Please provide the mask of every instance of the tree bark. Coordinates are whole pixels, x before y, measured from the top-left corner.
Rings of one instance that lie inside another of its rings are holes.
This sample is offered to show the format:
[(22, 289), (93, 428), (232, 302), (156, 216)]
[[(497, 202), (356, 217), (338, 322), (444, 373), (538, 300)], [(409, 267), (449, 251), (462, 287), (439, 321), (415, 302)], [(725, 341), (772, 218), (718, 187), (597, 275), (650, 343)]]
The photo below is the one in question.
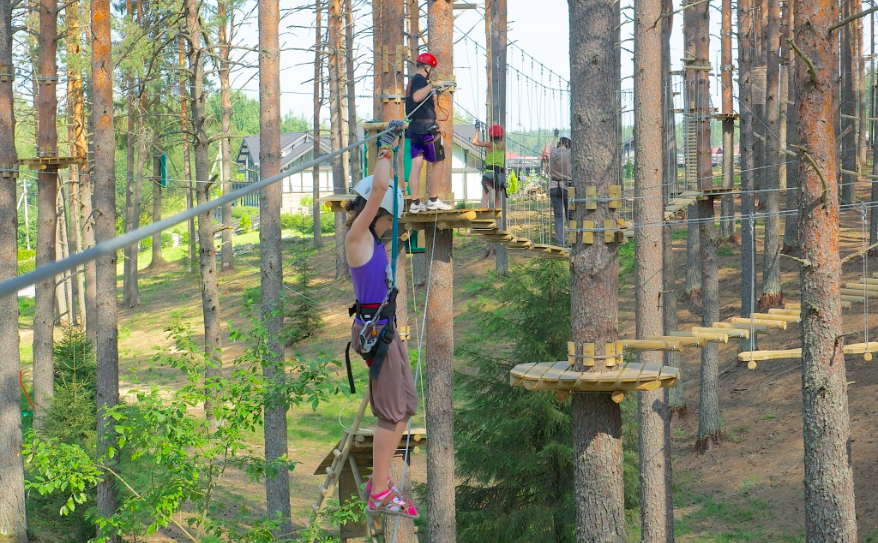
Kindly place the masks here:
[[(209, 203), (212, 184), (206, 181), (210, 178), (210, 164), (206, 124), (204, 82), (203, 50), (201, 43), (201, 25), (199, 19), (198, 4), (196, 0), (186, 0), (184, 6), (186, 17), (187, 37), (189, 45), (188, 54), (188, 62), (190, 78), (193, 148), (195, 159), (195, 178), (202, 182), (198, 183), (195, 190), (198, 205)], [(217, 279), (216, 258), (212, 212), (209, 211), (198, 216), (199, 266), (200, 270), (202, 307), (204, 330), (204, 348), (206, 356), (211, 360), (211, 366), (205, 370), (205, 387), (212, 391), (211, 382), (220, 376), (222, 367), (221, 342), (220, 304)], [(211, 432), (215, 431), (217, 422), (214, 415), (215, 404), (213, 399), (214, 393), (208, 392), (204, 407)]]
[(755, 207), (754, 183), (755, 167), (755, 140), (753, 128), (755, 106), (752, 99), (752, 53), (754, 32), (753, 7), (751, 0), (738, 0), (739, 89), (740, 113), (741, 208), (742, 225), (741, 264), (742, 275), (741, 292), (741, 316), (749, 316), (755, 309), (754, 265), (755, 261), (755, 235), (751, 223)]
[[(870, 114), (872, 118), (876, 117), (878, 98), (878, 74), (875, 69), (875, 41), (873, 38), (870, 48), (870, 71), (872, 78)], [(876, 134), (878, 134), (875, 121), (871, 121), (869, 125), (871, 137), (870, 141), (872, 146), (872, 175), (878, 175), (878, 145), (876, 145)], [(870, 206), (870, 225), (869, 244), (872, 245), (878, 242), (878, 209), (874, 206)], [(870, 202), (874, 202), (878, 201), (878, 180), (873, 179), (870, 185)], [(870, 16), (871, 35), (875, 36), (875, 16), (873, 12)], [(873, 250), (868, 254), (872, 255), (876, 252)], [(870, 1), (874, 7), (874, 0)]]
[[(343, 147), (343, 135), (348, 133), (344, 126), (347, 119), (343, 106), (347, 92), (346, 87), (341, 80), (344, 66), (341, 64), (344, 58), (342, 48), (344, 36), (342, 26), (343, 19), (342, 0), (330, 0), (328, 6), (328, 21), (327, 28), (329, 45), (327, 55), (330, 89), (331, 150), (336, 151)], [(336, 278), (346, 277), (349, 273), (344, 252), (344, 237), (346, 230), (343, 225), (343, 214), (335, 213), (336, 231), (335, 230), (336, 253)], [(346, 157), (340, 154), (331, 158), (334, 194), (341, 194), (347, 192)], [(315, 227), (315, 246), (317, 242), (318, 228)]]
[[(429, 543), (454, 543), (456, 539), (453, 386), (453, 283), (452, 230), (427, 230), (426, 245), (428, 251), (433, 251), (433, 271), (430, 280), (426, 328), (430, 331), (426, 338), (426, 394), (427, 431), (431, 438), (427, 444), (427, 510), (431, 511), (427, 524)], [(453, 2), (442, 0), (428, 3), (428, 27), (431, 51), (437, 58), (436, 79), (445, 80), (453, 71)], [(445, 92), (435, 96), (437, 110), (449, 113), (437, 123), (446, 141), (450, 142), (453, 134), (453, 106), (452, 93)], [(436, 189), (439, 193), (451, 191), (452, 155), (446, 152), (442, 181)], [(392, 11), (399, 14), (396, 44), (402, 46), (402, 0), (382, 0), (386, 10), (395, 2), (399, 5)], [(401, 82), (398, 88), (401, 94), (403, 89)], [(389, 31), (386, 25), (383, 32)]]
[[(857, 171), (857, 132), (858, 124), (856, 118), (857, 103), (856, 88), (856, 76), (853, 57), (855, 48), (855, 40), (856, 23), (843, 26), (839, 30), (842, 44), (840, 64), (842, 73), (841, 104), (841, 169), (848, 171)], [(856, 178), (843, 173), (838, 177), (841, 184), (840, 199), (841, 204), (848, 204), (853, 203)], [(852, 15), (859, 11), (857, 0), (841, 0), (842, 18)]]
[[(94, 190), (95, 237), (97, 243), (112, 239), (115, 235), (116, 194), (115, 189), (115, 144), (113, 110), (113, 68), (111, 48), (110, 9), (109, 0), (91, 0), (92, 66), (94, 151), (94, 166), (93, 170)], [(107, 438), (113, 433), (114, 419), (104, 416), (104, 410), (118, 404), (118, 343), (116, 292), (116, 252), (96, 260), (96, 304), (95, 321), (96, 335), (95, 350), (97, 365), (96, 385), (98, 453), (104, 453), (109, 442)], [(107, 517), (115, 514), (116, 489), (112, 478), (107, 476), (97, 486), (97, 509), (102, 516)], [(118, 541), (117, 537), (111, 537), (111, 541)]]
[[(345, 28), (345, 46), (346, 76), (348, 124), (349, 133), (347, 142), (348, 146), (358, 140), (356, 105), (356, 81), (354, 67), (354, 31), (352, 0), (344, 0)], [(350, 182), (353, 184), (363, 177), (360, 162), (360, 149), (355, 149), (350, 152)]]
[[(665, 154), (662, 143), (666, 140), (663, 132), (662, 69), (662, 38), (660, 26), (654, 23), (662, 18), (662, 0), (636, 0), (634, 7), (634, 145), (637, 159), (634, 166), (634, 222), (645, 226), (635, 230), (635, 264), (636, 334), (639, 339), (663, 333), (663, 282), (662, 273), (663, 257), (662, 228), (663, 216), (662, 190)], [(667, 542), (667, 515), (673, 515), (673, 505), (667, 502), (665, 471), (667, 463), (664, 447), (665, 427), (668, 423), (668, 409), (663, 388), (639, 393), (638, 407), (641, 497), (641, 542)], [(659, 350), (638, 352), (639, 363), (662, 365), (663, 357)]]
[[(135, 131), (135, 83), (132, 77), (126, 75), (125, 82), (128, 89), (126, 98), (127, 100), (126, 163), (125, 217), (124, 230), (127, 234), (134, 229), (134, 214), (133, 210), (135, 195), (135, 142), (138, 138)], [(139, 302), (139, 296), (136, 279), (137, 243), (125, 247), (123, 254), (123, 288), (122, 305), (128, 307), (135, 307)], [(133, 0), (126, 0), (126, 12), (130, 18), (134, 19), (134, 11)]]
[[(145, 102), (145, 95), (142, 87), (138, 100), (141, 106), (137, 108), (136, 148), (135, 173), (130, 220), (130, 231), (137, 230), (140, 226), (142, 199), (143, 175), (144, 167), (148, 154), (148, 136), (144, 118), (146, 111), (143, 106)], [(140, 242), (131, 245), (128, 262), (130, 266), (128, 280), (128, 301), (129, 307), (138, 307), (141, 303), (139, 292), (139, 274), (138, 267)]]
[[(617, 140), (615, 26), (616, 14), (612, 0), (569, 2), (571, 78), (572, 160), (574, 185), (577, 193), (585, 194), (586, 186), (595, 186), (599, 197), (605, 197), (609, 186), (618, 184)], [(620, 543), (626, 541), (623, 502), (621, 415), (619, 407), (607, 393), (573, 393), (572, 404), (575, 491), (574, 500), (578, 543), (597, 541)], [(571, 296), (572, 338), (578, 355), (582, 355), (583, 343), (593, 343), (596, 356), (605, 356), (605, 344), (617, 341), (618, 246), (603, 243), (601, 234), (596, 235), (594, 244), (583, 244), (582, 234), (576, 234), (571, 257)], [(579, 228), (587, 218), (599, 225), (617, 215), (604, 204), (593, 211), (578, 205), (573, 214)], [(607, 358), (595, 358), (592, 371), (606, 371)], [(577, 370), (584, 371), (582, 360), (577, 359)]]
[[(722, 123), (723, 173), (722, 184), (724, 188), (734, 188), (734, 135), (732, 57), (732, 40), (731, 19), (732, 15), (731, 0), (722, 0), (721, 40), (722, 104), (723, 119)], [(735, 216), (734, 195), (729, 194), (722, 197), (720, 227), (720, 239), (734, 239), (735, 233)]]
[[(193, 193), (196, 183), (192, 178), (191, 169), (190, 143), (191, 137), (188, 126), (188, 116), (187, 105), (190, 94), (187, 87), (187, 81), (184, 76), (180, 81), (181, 122), (184, 177), (186, 181), (186, 195), (187, 209), (191, 209), (193, 205)], [(188, 222), (188, 249), (187, 272), (191, 273), (193, 264), (195, 260), (195, 219), (191, 218)], [(181, 73), (185, 73), (186, 46), (184, 37), (180, 39), (179, 46), (179, 62)]]
[[(62, 326), (66, 326), (71, 324), (72, 305), (71, 288), (69, 274), (63, 274), (56, 282), (56, 288), (57, 322)], [(56, 260), (62, 260), (69, 256), (67, 244), (67, 239), (65, 209), (65, 192), (61, 183), (59, 187), (56, 204), (56, 212), (58, 219), (56, 222)]]
[(841, 269), (838, 252), (838, 197), (836, 179), (835, 134), (827, 122), (830, 118), (834, 88), (830, 69), (839, 60), (828, 27), (835, 22), (828, 0), (808, 1), (796, 0), (796, 41), (803, 58), (808, 58), (814, 67), (814, 77), (809, 72), (810, 66), (804, 62), (797, 63), (796, 76), (799, 93), (799, 136), (802, 142), (799, 165), (799, 200), (802, 255), (811, 264), (801, 267), (802, 299), (802, 368), (806, 542), (856, 542), (857, 534), (851, 453), (851, 439), (848, 409), (839, 288)]
[[(709, 71), (699, 68), (709, 64), (709, 4), (693, 5), (684, 11), (686, 34), (687, 69), (687, 91), (690, 95), (690, 104), (695, 104), (696, 150), (696, 168), (699, 190), (709, 190), (712, 185), (712, 177), (709, 94)], [(719, 320), (719, 292), (716, 256), (716, 229), (714, 223), (714, 198), (706, 198), (697, 202), (700, 248), (700, 264), (702, 271), (701, 315), (702, 325), (710, 327), (712, 323)], [(717, 386), (718, 378), (718, 345), (710, 343), (701, 350), (701, 387), (699, 411), (699, 427), (695, 450), (707, 450), (718, 443), (720, 431), (720, 418)]]
[[(226, 195), (232, 192), (231, 121), (231, 106), (230, 69), (230, 29), (234, 29), (233, 19), (234, 19), (233, 9), (226, 1), (219, 1), (217, 14), (219, 25), (218, 31), (219, 53), (220, 58), (219, 75), (221, 91), (221, 128), (224, 135), (221, 140), (222, 194)], [(221, 254), (221, 272), (226, 273), (234, 270), (232, 216), (232, 205), (230, 201), (222, 206), (222, 220), (223, 224)]]
[[(162, 199), (161, 158), (161, 154), (156, 154), (153, 161), (152, 190), (152, 220), (154, 224), (162, 219)], [(164, 260), (162, 256), (162, 236), (160, 232), (153, 235), (152, 240), (152, 255), (150, 267), (157, 268), (164, 264)]]
[[(787, 69), (788, 76), (787, 101), (786, 107), (787, 115), (786, 121), (787, 125), (787, 149), (793, 150), (795, 145), (800, 145), (797, 134), (798, 118), (798, 111), (795, 105), (796, 100), (795, 67), (797, 59), (785, 39), (784, 46), (786, 53), (785, 58), (788, 64)], [(791, 161), (790, 156), (785, 153), (780, 157), (786, 162), (790, 162), (786, 167), (786, 210), (791, 211), (797, 209), (798, 187), (798, 167), (796, 163)], [(784, 220), (785, 228), (783, 250), (785, 254), (797, 253), (800, 247), (799, 238), (798, 213), (787, 213)], [(795, 14), (793, 0), (787, 0), (785, 16), (788, 36), (791, 40)]]
[[(0, 349), (4, 354), (0, 362), (0, 448), (4, 453), (0, 455), (0, 532), (12, 543), (28, 543), (23, 464), (21, 456), (22, 438), (22, 419), (20, 413), (19, 374), (20, 370), (18, 318), (18, 296), (14, 294), (0, 300)], [(4, 171), (0, 177), (0, 282), (13, 278), (17, 275), (17, 209), (16, 188), (18, 173), (18, 157), (15, 145), (14, 86), (12, 47), (12, 2), (2, 2), (0, 6), (0, 71), (3, 75), (0, 79), (0, 163)]]
[(763, 46), (767, 68), (765, 114), (766, 121), (765, 164), (762, 170), (765, 176), (765, 218), (762, 291), (758, 306), (762, 310), (783, 305), (783, 296), (780, 271), (781, 230), (780, 225), (780, 186), (778, 168), (779, 157), (778, 138), (779, 127), (778, 116), (779, 60), (778, 51), (780, 34), (778, 25), (780, 17), (779, 0), (768, 0), (768, 14), (767, 41)]
[[(506, 129), (506, 110), (507, 38), (507, 0), (486, 0), (485, 5), (488, 55), (487, 74), (489, 83), (488, 90), (488, 125), (498, 124)], [(495, 244), (495, 266), (496, 274), (500, 276), (508, 276), (508, 255), (507, 248), (500, 244)], [(501, 200), (502, 212), (500, 224), (500, 229), (506, 231), (507, 219), (507, 203), (505, 190), (501, 190)]]
[[(676, 128), (672, 111), (674, 108), (670, 72), (670, 41), (673, 24), (673, 0), (662, 0), (663, 15), (661, 24), (662, 40), (662, 98), (663, 104), (662, 117), (665, 121), (664, 127), (664, 136), (662, 144), (665, 169), (663, 198), (665, 206), (669, 201), (677, 182)], [(669, 223), (665, 222), (662, 227), (663, 259), (663, 329), (665, 334), (678, 329), (676, 285), (675, 274), (676, 269), (673, 245), (672, 229)], [(686, 408), (682, 382), (678, 382), (678, 386), (669, 390), (668, 405), (672, 421), (682, 415)], [(664, 364), (676, 368), (681, 368), (681, 353), (677, 351), (665, 351), (664, 356)], [(670, 541), (673, 536), (673, 515), (668, 515), (669, 526), (666, 533)], [(670, 483), (667, 492), (671, 492)], [(673, 501), (671, 496), (668, 503)], [(670, 455), (668, 459), (670, 466)]]
[[(318, 0), (315, 2), (316, 20), (315, 59), (314, 86), (314, 110), (313, 133), (313, 156), (315, 160), (320, 154), (320, 114), (323, 97), (321, 95), (321, 81), (323, 69), (322, 31), (321, 30), (322, 16), (321, 12), (322, 2)], [(320, 195), (320, 164), (315, 164), (312, 171), (312, 212), (314, 233), (313, 238), (314, 247), (318, 248), (323, 246), (323, 241), (321, 227), (319, 199)], [(337, 266), (336, 277), (340, 277)], [(338, 266), (338, 253), (335, 260)]]
[[(260, 194), (260, 239), (262, 310), (268, 349), (272, 356), (263, 362), (263, 375), (266, 382), (280, 391), (285, 386), (283, 330), (283, 275), (280, 219), (281, 187), (278, 182), (262, 190)], [(280, 96), (279, 9), (278, 0), (259, 0), (258, 7), (259, 36), (260, 152), (260, 176), (263, 180), (280, 172)], [(286, 456), (288, 452), (287, 439), (286, 400), (278, 394), (266, 394), (264, 433), (266, 462), (272, 462)], [(279, 518), (281, 522), (275, 535), (281, 538), (292, 532), (289, 473), (283, 468), (273, 477), (266, 478), (267, 511), (270, 516)]]
[(702, 280), (702, 271), (700, 261), (700, 235), (698, 227), (698, 212), (696, 203), (688, 206), (686, 215), (687, 223), (687, 244), (685, 278), (684, 300), (697, 304), (701, 298)]
[[(56, 95), (57, 67), (56, 57), (57, 41), (57, 0), (41, 0), (39, 6), (38, 74), (34, 74), (38, 83), (38, 114), (37, 157), (57, 157), (57, 99)], [(34, 400), (36, 407), (34, 425), (37, 430), (43, 426), (43, 417), (50, 406), (53, 395), (53, 339), (55, 316), (55, 279), (51, 278), (36, 284), (35, 308), (33, 331), (33, 372)], [(46, 265), (56, 260), (56, 245), (58, 166), (49, 165), (38, 173), (38, 225), (36, 255), (36, 266)]]
[[(67, 39), (65, 39), (67, 59), (67, 87), (68, 105), (67, 109), (69, 153), (71, 157), (86, 158), (84, 99), (82, 85), (82, 77), (83, 61), (80, 41), (82, 37), (80, 17), (81, 13), (79, 3), (75, 2), (65, 7), (65, 20), (67, 27)], [(69, 253), (77, 253), (83, 251), (81, 209), (82, 205), (81, 184), (88, 182), (87, 169), (76, 165), (70, 165), (69, 234)], [(85, 286), (86, 280), (83, 267), (75, 269), (74, 289), (78, 305), (78, 320), (81, 326), (87, 327)]]

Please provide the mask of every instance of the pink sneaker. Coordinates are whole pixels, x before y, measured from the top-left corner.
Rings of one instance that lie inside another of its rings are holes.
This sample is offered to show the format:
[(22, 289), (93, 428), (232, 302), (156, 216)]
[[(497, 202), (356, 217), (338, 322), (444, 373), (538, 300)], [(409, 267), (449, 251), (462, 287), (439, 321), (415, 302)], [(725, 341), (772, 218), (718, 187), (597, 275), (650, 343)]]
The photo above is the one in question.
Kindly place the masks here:
[(413, 504), (405, 500), (402, 496), (397, 494), (389, 488), (383, 492), (378, 494), (370, 494), (366, 511), (366, 514), (371, 516), (386, 515), (400, 516), (418, 520), (419, 515)]

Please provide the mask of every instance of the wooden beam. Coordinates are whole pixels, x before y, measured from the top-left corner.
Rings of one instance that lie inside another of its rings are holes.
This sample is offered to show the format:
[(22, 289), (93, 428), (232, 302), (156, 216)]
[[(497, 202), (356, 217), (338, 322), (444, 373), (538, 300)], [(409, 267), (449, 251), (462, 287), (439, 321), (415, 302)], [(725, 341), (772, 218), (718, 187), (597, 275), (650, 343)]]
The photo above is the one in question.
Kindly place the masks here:
[[(751, 330), (751, 326), (749, 321), (744, 323), (730, 322), (715, 322), (710, 325), (714, 328), (729, 329), (736, 329)], [(761, 324), (753, 323), (752, 330), (757, 333), (767, 333), (769, 330), (769, 326)]]
[(733, 317), (730, 321), (734, 323), (743, 324), (761, 324), (771, 328), (783, 330), (787, 329), (787, 322), (785, 321), (773, 319), (745, 318), (741, 317)]
[(661, 336), (648, 336), (644, 339), (650, 340), (667, 341), (679, 341), (683, 347), (696, 347), (701, 348), (705, 346), (708, 340), (692, 337)]
[(749, 329), (721, 328), (693, 327), (691, 332), (700, 333), (710, 333), (719, 332), (728, 336), (728, 338), (745, 339), (749, 339), (750, 335)]
[(681, 331), (671, 331), (667, 334), (674, 337), (693, 337), (699, 339), (703, 339), (708, 342), (713, 343), (728, 343), (729, 335), (720, 331), (706, 332), (697, 332), (693, 331), (689, 332)]
[(800, 314), (798, 315), (786, 315), (782, 314), (762, 313), (754, 313), (750, 316), (753, 318), (766, 320), (783, 321), (787, 323), (797, 323), (801, 322)]

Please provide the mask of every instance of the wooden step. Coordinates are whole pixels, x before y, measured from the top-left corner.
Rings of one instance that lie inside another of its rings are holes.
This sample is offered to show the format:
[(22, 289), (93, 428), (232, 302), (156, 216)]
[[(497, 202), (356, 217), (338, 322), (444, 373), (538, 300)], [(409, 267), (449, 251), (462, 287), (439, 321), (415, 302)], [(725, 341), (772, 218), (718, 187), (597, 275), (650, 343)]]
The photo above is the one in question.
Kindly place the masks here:
[(765, 320), (783, 321), (789, 323), (797, 323), (801, 322), (800, 315), (786, 315), (782, 314), (762, 313), (754, 313), (750, 315), (753, 318)]
[(645, 340), (668, 341), (677, 341), (684, 347), (695, 347), (702, 348), (709, 342), (703, 338), (689, 337), (665, 336), (646, 336)]
[[(740, 329), (750, 331), (751, 329), (751, 323), (748, 321), (744, 323), (730, 322), (715, 322), (710, 325), (714, 328)], [(769, 326), (755, 323), (753, 323), (752, 330), (757, 333), (767, 333), (769, 330)]]
[(733, 323), (742, 324), (754, 324), (758, 325), (761, 324), (770, 328), (784, 330), (787, 328), (787, 322), (781, 320), (752, 318), (734, 317), (729, 320)]
[(750, 333), (749, 329), (745, 329), (704, 327), (693, 327), (691, 332), (698, 333), (722, 333), (728, 336), (728, 338), (743, 339), (749, 339)]
[(712, 332), (699, 332), (693, 331), (689, 332), (683, 331), (672, 331), (667, 334), (673, 337), (692, 337), (704, 340), (711, 343), (728, 343), (729, 335), (726, 333), (718, 331)]
[(771, 315), (783, 315), (796, 317), (800, 317), (801, 313), (801, 308), (791, 309), (786, 309), (772, 308), (767, 311)]
[(619, 346), (618, 353), (625, 350), (632, 351), (680, 351), (682, 348), (682, 342), (676, 341), (654, 340), (645, 340), (647, 339), (635, 340), (621, 340), (617, 342)]

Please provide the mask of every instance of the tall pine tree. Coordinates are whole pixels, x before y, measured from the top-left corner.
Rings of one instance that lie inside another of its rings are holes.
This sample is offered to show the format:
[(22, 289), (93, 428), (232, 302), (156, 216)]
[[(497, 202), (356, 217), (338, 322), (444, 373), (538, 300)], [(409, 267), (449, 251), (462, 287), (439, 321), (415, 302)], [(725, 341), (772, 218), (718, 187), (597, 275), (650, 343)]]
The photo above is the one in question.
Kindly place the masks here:
[[(511, 274), (495, 293), (497, 304), (474, 301), (475, 324), (470, 328), (479, 335), (468, 342), (462, 353), (471, 360), (471, 371), (457, 376), (464, 403), (456, 419), (457, 473), (463, 482), (457, 487), (457, 511), (458, 537), (461, 542), (490, 541), (541, 543), (575, 541), (575, 523), (573, 503), (573, 461), (570, 401), (559, 401), (551, 392), (535, 392), (509, 386), (508, 372), (516, 363), (565, 359), (570, 327), (570, 278), (566, 263), (535, 258), (528, 265), (510, 268)], [(492, 350), (493, 345), (508, 345), (506, 352)], [(494, 338), (491, 346), (483, 346), (485, 337)]]

